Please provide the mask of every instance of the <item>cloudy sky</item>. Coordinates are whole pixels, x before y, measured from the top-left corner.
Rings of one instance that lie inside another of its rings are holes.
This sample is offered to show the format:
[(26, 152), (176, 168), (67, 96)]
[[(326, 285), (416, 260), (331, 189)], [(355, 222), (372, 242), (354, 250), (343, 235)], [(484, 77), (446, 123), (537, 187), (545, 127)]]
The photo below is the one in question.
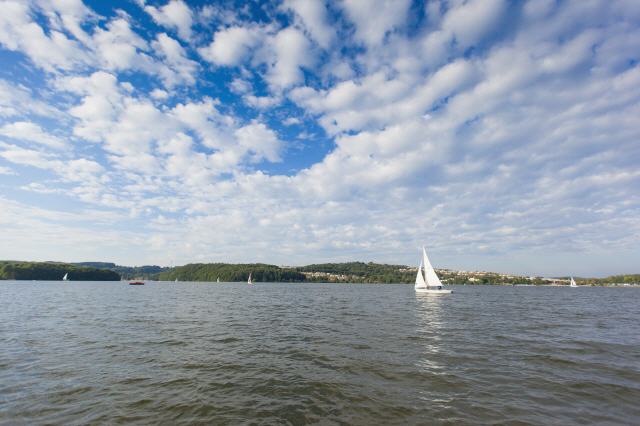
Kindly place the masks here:
[(127, 264), (182, 264), (190, 262), (265, 262), (286, 265), (354, 260), (417, 264), (424, 243), (437, 267), (548, 275), (600, 275), (640, 272), (640, 6), (637, 0), (528, 0), (429, 0), (288, 0), (272, 2), (153, 0), (0, 0), (0, 259), (80, 261), (99, 260)]

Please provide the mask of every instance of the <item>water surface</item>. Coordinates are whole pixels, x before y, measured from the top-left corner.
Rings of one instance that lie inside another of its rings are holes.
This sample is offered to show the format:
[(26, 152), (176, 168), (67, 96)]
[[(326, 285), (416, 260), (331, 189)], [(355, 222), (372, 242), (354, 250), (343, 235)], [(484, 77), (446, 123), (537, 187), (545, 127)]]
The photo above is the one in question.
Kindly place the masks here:
[(152, 283), (134, 288), (123, 283), (0, 281), (0, 424), (83, 424), (87, 423), (188, 424), (518, 424), (639, 424), (640, 414), (640, 290), (624, 288), (586, 288), (458, 286), (450, 296), (416, 295), (409, 285), (255, 284)]

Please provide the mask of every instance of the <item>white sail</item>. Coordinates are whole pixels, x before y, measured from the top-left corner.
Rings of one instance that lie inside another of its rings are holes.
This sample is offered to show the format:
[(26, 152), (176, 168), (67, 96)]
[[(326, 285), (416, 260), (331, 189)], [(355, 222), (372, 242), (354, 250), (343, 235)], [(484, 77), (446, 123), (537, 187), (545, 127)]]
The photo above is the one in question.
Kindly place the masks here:
[(413, 288), (417, 289), (421, 288), (425, 288), (428, 286), (427, 285), (424, 278), (423, 271), (423, 264), (421, 260), (420, 266), (419, 266), (416, 278), (415, 287)]
[(428, 287), (441, 287), (442, 284), (436, 273), (427, 256), (425, 248), (423, 246), (423, 259), (425, 275), (426, 285)]
[(178, 282), (178, 278), (175, 278), (175, 282), (177, 283)]
[(66, 281), (68, 280), (68, 273), (65, 273), (64, 277), (63, 275), (63, 280)]
[(570, 286), (572, 287), (576, 287), (577, 285), (574, 279), (572, 278), (574, 277), (570, 277)]
[(252, 279), (252, 275), (250, 272), (248, 279), (248, 284), (252, 284), (253, 283)]

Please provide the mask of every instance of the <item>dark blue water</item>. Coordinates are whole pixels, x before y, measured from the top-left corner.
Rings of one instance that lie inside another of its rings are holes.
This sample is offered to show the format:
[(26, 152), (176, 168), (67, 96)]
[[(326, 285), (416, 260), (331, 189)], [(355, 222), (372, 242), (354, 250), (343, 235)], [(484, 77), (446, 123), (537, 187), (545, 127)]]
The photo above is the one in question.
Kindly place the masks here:
[(120, 424), (379, 424), (639, 424), (640, 418), (640, 290), (631, 288), (593, 288), (460, 286), (449, 296), (416, 295), (410, 285), (258, 284), (149, 283), (135, 288), (122, 283), (0, 281), (0, 424)]

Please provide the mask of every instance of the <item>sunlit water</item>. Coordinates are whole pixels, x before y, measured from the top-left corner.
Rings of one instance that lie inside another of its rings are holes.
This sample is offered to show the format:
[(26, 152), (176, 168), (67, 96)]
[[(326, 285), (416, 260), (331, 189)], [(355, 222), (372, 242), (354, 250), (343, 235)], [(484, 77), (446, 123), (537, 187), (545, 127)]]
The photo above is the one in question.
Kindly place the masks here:
[(456, 286), (454, 294), (446, 296), (416, 295), (410, 285), (258, 284), (149, 283), (135, 288), (124, 283), (68, 282), (0, 282), (0, 424), (82, 424), (89, 423), (190, 424), (479, 424), (638, 424), (640, 420), (640, 289)]

